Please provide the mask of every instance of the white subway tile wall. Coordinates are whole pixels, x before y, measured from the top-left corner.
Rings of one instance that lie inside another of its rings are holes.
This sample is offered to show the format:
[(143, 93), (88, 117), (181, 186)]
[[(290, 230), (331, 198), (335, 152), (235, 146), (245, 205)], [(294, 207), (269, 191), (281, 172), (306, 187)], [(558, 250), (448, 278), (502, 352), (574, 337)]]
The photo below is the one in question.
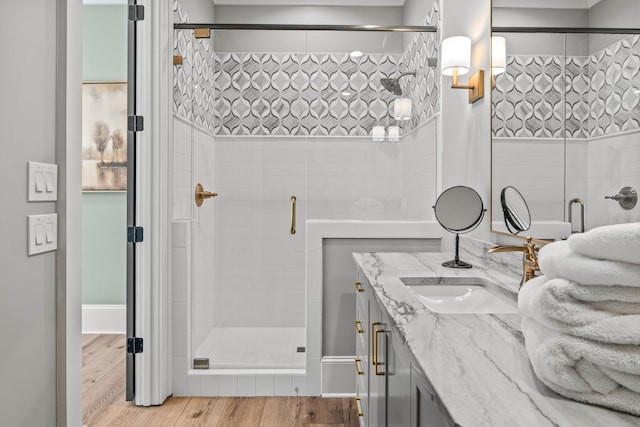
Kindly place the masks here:
[(588, 215), (587, 222), (589, 228), (615, 223), (640, 222), (640, 209), (637, 205), (633, 210), (623, 210), (616, 201), (604, 199), (604, 196), (616, 195), (623, 186), (631, 186), (640, 192), (640, 132), (626, 134), (591, 140), (588, 145), (588, 167), (589, 171), (588, 188), (588, 198), (591, 208), (587, 210)]
[(564, 217), (565, 197), (564, 193), (565, 167), (564, 145), (561, 140), (511, 139), (501, 139), (493, 139), (493, 190), (492, 209), (494, 221), (503, 221), (503, 217), (500, 202), (500, 191), (507, 186), (512, 186), (518, 189), (525, 199), (531, 212), (532, 220), (537, 221), (562, 221)]
[(216, 251), (215, 243), (216, 237), (216, 209), (218, 202), (218, 197), (205, 200), (202, 206), (196, 207), (194, 201), (194, 192), (195, 183), (201, 183), (206, 191), (217, 192), (216, 179), (214, 168), (216, 155), (213, 135), (194, 127), (193, 132), (193, 180), (190, 186), (190, 203), (193, 209), (192, 226), (192, 239), (193, 245), (191, 267), (193, 276), (192, 280), (191, 295), (192, 322), (191, 327), (193, 342), (196, 346), (206, 338), (214, 326), (213, 308), (216, 297), (215, 293), (214, 262)]
[(176, 116), (173, 121), (173, 128), (174, 132), (173, 139), (173, 219), (180, 220), (191, 220), (193, 203), (192, 173), (193, 167), (192, 126), (182, 119)]

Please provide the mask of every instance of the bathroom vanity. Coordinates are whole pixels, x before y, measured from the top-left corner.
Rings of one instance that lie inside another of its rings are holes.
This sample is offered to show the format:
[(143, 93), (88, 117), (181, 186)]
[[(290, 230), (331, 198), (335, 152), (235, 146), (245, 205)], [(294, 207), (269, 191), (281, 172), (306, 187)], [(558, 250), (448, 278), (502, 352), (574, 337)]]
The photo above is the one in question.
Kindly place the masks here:
[(640, 426), (640, 418), (599, 407), (568, 400), (554, 393), (537, 380), (529, 362), (520, 328), (520, 317), (516, 309), (516, 296), (519, 279), (486, 267), (480, 259), (474, 260), (472, 269), (449, 269), (440, 265), (451, 258), (451, 254), (435, 253), (354, 253), (356, 276), (356, 404), (361, 427), (396, 426), (462, 426), (466, 427), (479, 426)]

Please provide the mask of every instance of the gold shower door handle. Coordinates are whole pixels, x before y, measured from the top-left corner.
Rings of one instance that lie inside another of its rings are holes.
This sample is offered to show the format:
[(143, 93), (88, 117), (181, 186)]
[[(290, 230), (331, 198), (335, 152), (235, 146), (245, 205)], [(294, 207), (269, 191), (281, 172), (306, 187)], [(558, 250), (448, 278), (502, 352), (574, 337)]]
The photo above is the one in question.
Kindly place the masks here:
[(291, 235), (296, 234), (296, 198), (295, 196), (291, 196), (291, 224), (290, 231)]

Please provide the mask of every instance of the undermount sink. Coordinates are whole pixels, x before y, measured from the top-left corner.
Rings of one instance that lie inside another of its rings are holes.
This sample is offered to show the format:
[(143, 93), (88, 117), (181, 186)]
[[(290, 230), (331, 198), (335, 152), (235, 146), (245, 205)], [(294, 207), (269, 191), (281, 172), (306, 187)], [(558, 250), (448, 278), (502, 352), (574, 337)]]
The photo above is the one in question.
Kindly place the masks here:
[(516, 302), (494, 291), (488, 287), (482, 278), (465, 277), (455, 278), (429, 277), (407, 277), (399, 279), (415, 292), (418, 298), (429, 310), (439, 313), (471, 313), (517, 313)]

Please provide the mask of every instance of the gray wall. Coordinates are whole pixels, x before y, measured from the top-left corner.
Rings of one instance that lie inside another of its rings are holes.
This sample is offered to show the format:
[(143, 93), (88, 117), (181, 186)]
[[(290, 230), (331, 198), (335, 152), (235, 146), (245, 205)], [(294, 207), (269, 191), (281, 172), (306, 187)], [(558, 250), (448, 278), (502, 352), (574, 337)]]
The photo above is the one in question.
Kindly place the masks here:
[[(401, 53), (403, 48), (403, 37), (401, 33), (356, 32), (252, 31), (216, 31), (214, 37), (215, 52), (296, 52), (339, 53), (359, 50), (368, 53)], [(216, 22), (223, 23), (311, 24), (336, 24), (341, 25), (358, 24), (397, 25), (402, 24), (402, 8), (398, 7), (300, 6), (224, 6), (215, 7)]]
[[(191, 22), (198, 23), (210, 23), (214, 22), (215, 12), (214, 2), (211, 0), (179, 0), (179, 3), (191, 20)], [(208, 41), (211, 47), (213, 47), (214, 39), (212, 36)], [(176, 30), (179, 31), (192, 31), (190, 30)]]
[[(26, 1), (1, 1), (0, 6), (0, 38), (12, 46), (0, 69), (2, 92), (0, 99), (0, 126), (3, 132), (0, 147), (0, 197), (2, 201), (2, 237), (0, 241), (0, 368), (0, 424), (8, 426), (54, 426), (56, 417), (56, 379), (55, 252), (27, 257), (27, 214), (55, 213), (55, 203), (27, 203), (27, 161), (55, 163), (56, 43), (56, 2), (49, 0), (30, 0)], [(29, 22), (28, 28), (24, 28), (26, 16)]]
[[(590, 9), (589, 16), (589, 27), (636, 28), (640, 27), (640, 1), (636, 0), (602, 0)], [(620, 39), (620, 36), (614, 35), (592, 35), (590, 38), (590, 54), (598, 51)]]
[(179, 3), (193, 22), (200, 23), (214, 22), (214, 2), (210, 0), (179, 0)]
[[(403, 25), (417, 26), (424, 25), (425, 18), (437, 0), (406, 0), (402, 9), (403, 17), (402, 15)], [(414, 35), (413, 33), (408, 33), (403, 36), (404, 40), (405, 46), (409, 44)]]
[[(492, 12), (492, 26), (537, 27), (587, 27), (589, 18), (588, 11), (580, 9), (547, 9), (525, 8), (505, 8), (493, 7)], [(561, 34), (506, 34), (507, 44), (507, 55), (565, 55), (565, 37)], [(588, 36), (582, 35), (570, 35), (566, 40), (566, 50), (568, 55), (589, 55)]]
[(354, 324), (355, 318), (355, 289), (354, 285), (356, 269), (351, 254), (355, 252), (436, 252), (440, 250), (440, 239), (323, 239), (323, 325), (322, 356), (355, 356), (355, 343), (353, 329), (349, 326)]

